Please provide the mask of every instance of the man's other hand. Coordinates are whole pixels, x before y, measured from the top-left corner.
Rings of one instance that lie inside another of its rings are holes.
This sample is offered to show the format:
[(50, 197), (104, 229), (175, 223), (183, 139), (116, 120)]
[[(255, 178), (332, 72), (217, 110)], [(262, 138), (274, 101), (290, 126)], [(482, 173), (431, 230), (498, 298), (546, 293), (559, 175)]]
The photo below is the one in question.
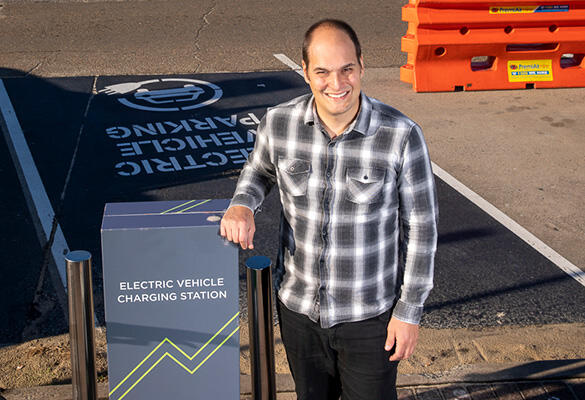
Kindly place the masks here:
[(384, 350), (389, 351), (395, 346), (395, 350), (389, 359), (391, 361), (397, 361), (405, 359), (411, 356), (414, 351), (418, 338), (418, 325), (407, 323), (392, 317), (387, 328), (387, 337)]
[(226, 212), (221, 220), (220, 229), (220, 235), (230, 241), (240, 245), (245, 250), (254, 248), (253, 243), (253, 239), (255, 231), (255, 225), (253, 212), (249, 208), (242, 206), (231, 206)]

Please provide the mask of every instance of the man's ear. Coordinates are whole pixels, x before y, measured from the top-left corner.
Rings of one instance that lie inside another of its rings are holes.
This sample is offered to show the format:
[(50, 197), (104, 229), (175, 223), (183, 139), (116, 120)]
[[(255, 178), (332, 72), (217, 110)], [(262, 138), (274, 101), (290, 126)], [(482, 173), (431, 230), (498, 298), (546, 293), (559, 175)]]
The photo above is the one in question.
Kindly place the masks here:
[(360, 62), (361, 69), (360, 76), (363, 77), (365, 72), (364, 62), (363, 59), (363, 55), (361, 55), (360, 58), (359, 62)]
[(302, 62), (302, 67), (303, 71), (304, 79), (307, 84), (310, 84), (310, 81), (307, 66), (304, 60)]

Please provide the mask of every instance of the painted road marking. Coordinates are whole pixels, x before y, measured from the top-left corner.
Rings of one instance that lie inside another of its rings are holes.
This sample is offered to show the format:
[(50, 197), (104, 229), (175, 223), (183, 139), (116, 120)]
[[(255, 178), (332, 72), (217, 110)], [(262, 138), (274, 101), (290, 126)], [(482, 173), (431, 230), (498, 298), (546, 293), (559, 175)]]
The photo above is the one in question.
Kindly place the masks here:
[[(508, 229), (532, 247), (566, 273), (582, 285), (585, 286), (585, 272), (573, 264), (542, 241), (493, 205), (452, 176), (433, 162), (432, 163), (433, 172), (446, 183), (473, 203)], [(284, 54), (275, 54), (273, 56), (302, 76), (302, 68)]]
[(29, 148), (2, 79), (0, 79), (0, 114), (6, 128), (4, 131), (7, 144), (13, 160), (30, 211), (35, 221), (35, 227), (39, 236), (42, 248), (51, 240), (51, 235), (53, 231), (53, 224), (55, 223), (53, 242), (51, 248), (51, 252), (63, 286), (67, 287), (65, 263), (64, 255), (70, 251), (60, 226), (55, 218), (55, 214), (33, 159)]
[(304, 75), (301, 67), (298, 65), (292, 60), (285, 55), (281, 53), (277, 54), (273, 54), (275, 58), (276, 58), (283, 63), (288, 66), (295, 72), (304, 77)]
[(479, 207), (488, 214), (511, 231), (570, 276), (585, 287), (585, 272), (566, 259), (508, 216), (479, 195), (467, 187), (451, 175), (434, 163), (432, 163), (433, 170), (435, 174), (446, 183)]
[[(222, 89), (218, 86), (209, 82), (198, 80), (182, 78), (163, 78), (137, 82), (131, 82), (115, 84), (107, 86), (98, 92), (108, 95), (131, 95), (133, 96), (119, 97), (118, 101), (128, 107), (144, 111), (165, 112), (183, 111), (195, 109), (207, 106), (216, 102), (222, 97), (223, 93)], [(148, 89), (148, 86), (160, 82), (180, 82), (183, 86), (167, 89)]]

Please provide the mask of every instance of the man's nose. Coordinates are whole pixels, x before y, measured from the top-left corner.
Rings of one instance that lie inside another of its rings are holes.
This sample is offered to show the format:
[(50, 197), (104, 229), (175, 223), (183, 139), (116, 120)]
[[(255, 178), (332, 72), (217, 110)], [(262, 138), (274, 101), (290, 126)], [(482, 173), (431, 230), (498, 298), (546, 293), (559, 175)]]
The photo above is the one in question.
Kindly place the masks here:
[(332, 89), (336, 90), (340, 88), (341, 86), (341, 75), (338, 73), (340, 72), (334, 72), (330, 74), (330, 78), (329, 85)]

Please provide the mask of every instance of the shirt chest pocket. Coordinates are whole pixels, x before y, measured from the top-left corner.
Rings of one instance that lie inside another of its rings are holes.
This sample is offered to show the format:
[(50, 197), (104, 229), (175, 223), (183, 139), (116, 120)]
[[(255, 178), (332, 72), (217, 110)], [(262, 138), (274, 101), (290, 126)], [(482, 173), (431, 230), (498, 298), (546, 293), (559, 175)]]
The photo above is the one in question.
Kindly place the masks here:
[(346, 186), (347, 184), (346, 198), (353, 203), (364, 204), (373, 203), (379, 201), (382, 195), (386, 172), (384, 169), (374, 168), (348, 168), (346, 172)]
[(278, 160), (278, 168), (281, 181), (282, 190), (286, 193), (292, 196), (301, 196), (307, 193), (308, 180), (311, 170), (311, 164), (307, 160), (282, 158)]

